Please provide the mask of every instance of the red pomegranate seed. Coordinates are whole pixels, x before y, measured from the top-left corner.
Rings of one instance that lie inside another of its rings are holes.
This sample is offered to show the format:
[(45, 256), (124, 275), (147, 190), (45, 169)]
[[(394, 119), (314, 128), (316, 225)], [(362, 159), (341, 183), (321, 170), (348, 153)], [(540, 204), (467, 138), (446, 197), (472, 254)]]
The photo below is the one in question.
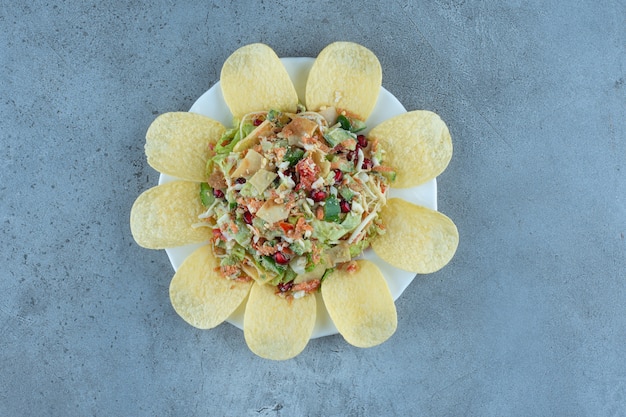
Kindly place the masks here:
[(373, 167), (373, 163), (372, 163), (371, 159), (366, 158), (363, 160), (362, 167), (360, 168), (365, 169), (370, 169)]
[(223, 191), (218, 189), (214, 189), (213, 191), (213, 195), (217, 198), (222, 198), (224, 197), (224, 193)]
[(337, 169), (335, 170), (334, 171), (334, 179), (336, 183), (338, 183), (342, 181), (343, 177), (343, 173), (341, 170)]
[(278, 290), (281, 292), (286, 292), (290, 290), (293, 286), (293, 281), (289, 281), (291, 282), (283, 283), (279, 283), (277, 286)]
[(315, 202), (319, 202), (324, 200), (326, 197), (327, 196), (325, 191), (319, 190), (313, 190), (310, 195), (310, 196)]
[(288, 263), (289, 263), (289, 259), (286, 255), (281, 252), (276, 252), (274, 255), (274, 259), (277, 264), (284, 265)]
[(347, 213), (351, 211), (351, 208), (349, 203), (345, 200), (341, 200), (339, 206), (340, 204), (340, 209), (342, 213)]
[(252, 224), (253, 220), (253, 216), (252, 215), (249, 211), (245, 211), (243, 214), (243, 219), (246, 224)]
[(366, 139), (365, 135), (358, 135), (357, 138), (357, 143), (359, 147), (363, 148), (367, 147), (368, 143), (367, 138)]
[(240, 177), (236, 179), (236, 183), (238, 184), (242, 184), (246, 183), (247, 180), (243, 177)]
[(264, 121), (259, 118), (257, 118), (253, 120), (253, 124), (254, 126), (258, 126)]
[(296, 173), (294, 168), (288, 168), (284, 173), (284, 175), (290, 178), (295, 182), (296, 180)]

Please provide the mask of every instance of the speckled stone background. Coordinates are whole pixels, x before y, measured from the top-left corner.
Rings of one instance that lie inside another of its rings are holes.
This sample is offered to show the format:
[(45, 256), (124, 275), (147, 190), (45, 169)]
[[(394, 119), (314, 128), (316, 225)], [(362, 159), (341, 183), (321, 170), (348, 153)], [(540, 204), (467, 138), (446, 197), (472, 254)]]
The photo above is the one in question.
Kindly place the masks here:
[[(182, 2), (156, 0), (151, 2), (0, 2), (0, 416), (626, 416), (626, 6), (624, 1), (442, 1)], [(134, 243), (128, 225), (130, 207), (139, 193), (156, 184), (159, 175), (146, 164), (143, 149), (145, 131), (157, 114), (186, 109), (218, 79), (222, 62), (235, 48), (251, 42), (267, 42), (281, 56), (313, 56), (335, 39), (357, 41), (376, 52), (384, 69), (383, 84), (409, 109), (430, 109), (440, 114), (452, 132), (456, 152), (448, 169), (439, 178), (439, 208), (457, 223), (462, 240), (453, 261), (439, 273), (417, 277), (397, 302), (399, 331), (384, 345), (366, 350), (350, 347), (339, 335), (313, 340), (298, 358), (281, 363), (259, 359), (247, 349), (241, 331), (227, 323), (211, 331), (198, 331), (183, 323), (169, 305), (168, 286), (173, 272), (164, 251), (143, 250)]]

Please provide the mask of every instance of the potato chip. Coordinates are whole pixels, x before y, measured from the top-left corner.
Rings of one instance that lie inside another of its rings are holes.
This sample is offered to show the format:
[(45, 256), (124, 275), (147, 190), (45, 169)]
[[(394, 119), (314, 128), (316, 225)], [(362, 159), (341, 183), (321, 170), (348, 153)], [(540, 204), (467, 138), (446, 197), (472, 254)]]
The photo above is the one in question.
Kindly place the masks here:
[(395, 332), (397, 325), (397, 315), (394, 301), (382, 273), (373, 262), (366, 260), (356, 260), (357, 270), (351, 272), (345, 267), (337, 269), (325, 278), (322, 284), (321, 290), (324, 302), (331, 318), (337, 329), (347, 342), (355, 346), (364, 348), (375, 346), (385, 341)]
[(453, 256), (458, 246), (459, 236), (455, 224), (446, 216), (438, 212), (397, 198), (393, 198), (387, 201), (380, 215), (385, 228), (385, 233), (375, 238), (372, 242), (371, 247), (378, 256), (393, 266), (408, 271), (423, 274), (435, 272), (447, 264)]
[(452, 157), (452, 143), (450, 134), (446, 125), (437, 114), (429, 111), (413, 111), (396, 116), (387, 120), (372, 129), (368, 136), (370, 140), (377, 140), (385, 151), (385, 164), (395, 169), (397, 176), (391, 186), (395, 188), (406, 188), (420, 185), (436, 177), (446, 169)]
[(244, 315), (244, 337), (250, 349), (257, 355), (267, 359), (278, 360), (286, 360), (298, 355), (306, 346), (312, 334), (316, 319), (316, 296), (312, 294), (296, 299), (287, 299), (275, 294), (276, 289), (274, 286), (253, 284)]
[(324, 48), (317, 57), (310, 71), (306, 86), (306, 105), (309, 110), (317, 111), (324, 106), (345, 110), (363, 120), (368, 118), (375, 106), (379, 94), (382, 81), (382, 69), (378, 59), (370, 50), (360, 45), (349, 42), (335, 42)]
[(199, 221), (198, 216), (205, 210), (200, 201), (199, 194), (200, 184), (184, 181), (174, 181), (154, 187), (143, 192), (137, 199), (131, 209), (130, 220), (131, 232), (135, 240), (140, 246), (151, 249), (161, 249), (206, 241), (211, 236), (211, 229), (207, 227), (194, 227)]
[(188, 323), (196, 328), (205, 329), (213, 328), (223, 322), (234, 312), (247, 296), (253, 281), (234, 281), (223, 277), (219, 271), (219, 263), (209, 245), (203, 245), (192, 253), (182, 264), (171, 281), (169, 290), (171, 303), (175, 311)]
[(296, 112), (298, 100), (296, 91), (284, 66), (274, 51), (268, 45), (257, 43), (244, 46), (235, 51), (225, 62), (221, 71), (220, 81), (224, 99), (231, 112), (235, 117), (240, 118), (246, 114), (255, 111), (265, 111), (271, 109), (289, 112)]
[(145, 148), (148, 164), (159, 172), (190, 181), (205, 182), (207, 177), (206, 168), (206, 162), (209, 157), (209, 143), (214, 143), (218, 141), (225, 130), (224, 126), (220, 123), (202, 115), (188, 112), (172, 112), (163, 114), (156, 118), (147, 131)]

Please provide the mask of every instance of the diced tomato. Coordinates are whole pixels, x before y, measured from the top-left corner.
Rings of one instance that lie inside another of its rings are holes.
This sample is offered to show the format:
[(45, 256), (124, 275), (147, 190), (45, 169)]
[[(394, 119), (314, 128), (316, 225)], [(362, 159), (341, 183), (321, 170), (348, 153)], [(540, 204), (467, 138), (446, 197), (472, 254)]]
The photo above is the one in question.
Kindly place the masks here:
[(293, 231), (295, 228), (295, 226), (287, 222), (282, 221), (278, 223), (279, 227), (282, 229), (285, 234), (289, 236), (290, 232), (294, 232)]

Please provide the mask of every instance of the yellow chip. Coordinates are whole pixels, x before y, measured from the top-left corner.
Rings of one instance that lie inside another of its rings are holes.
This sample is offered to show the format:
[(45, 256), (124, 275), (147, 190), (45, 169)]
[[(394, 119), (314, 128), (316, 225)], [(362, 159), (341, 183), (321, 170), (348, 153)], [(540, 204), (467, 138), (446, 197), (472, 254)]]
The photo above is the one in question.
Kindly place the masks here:
[(244, 138), (237, 142), (233, 148), (233, 152), (241, 152), (251, 148), (260, 142), (262, 136), (266, 136), (271, 133), (272, 129), (272, 124), (267, 120), (265, 120)]
[(169, 290), (171, 303), (175, 311), (189, 324), (199, 329), (210, 329), (222, 323), (234, 312), (247, 296), (253, 281), (243, 282), (230, 280), (222, 276), (218, 269), (219, 263), (215, 257), (209, 245), (203, 245), (192, 253), (182, 264), (171, 281)]
[(251, 351), (264, 358), (275, 360), (284, 360), (292, 358), (299, 354), (306, 346), (312, 334), (316, 319), (316, 299), (314, 294), (307, 295), (301, 298), (288, 300), (275, 294), (276, 288), (272, 286), (253, 284), (244, 315), (244, 337)]
[(154, 187), (143, 192), (133, 204), (130, 215), (131, 232), (135, 240), (140, 246), (151, 249), (161, 249), (206, 241), (212, 233), (209, 227), (194, 227), (199, 221), (198, 216), (205, 211), (199, 199), (200, 184), (184, 181), (175, 181)]
[(257, 43), (238, 48), (225, 62), (221, 71), (220, 82), (224, 99), (231, 112), (235, 117), (240, 118), (246, 114), (255, 111), (264, 111), (272, 109), (294, 113), (297, 109), (298, 99), (296, 91), (284, 66), (274, 51), (268, 45)]
[(371, 130), (368, 136), (370, 140), (377, 140), (385, 151), (385, 164), (393, 168), (398, 175), (391, 185), (395, 188), (406, 188), (416, 186), (431, 180), (443, 172), (450, 162), (452, 155), (452, 143), (450, 134), (446, 125), (437, 114), (429, 111), (412, 111), (389, 119), (375, 127)]
[(146, 138), (145, 151), (149, 165), (159, 172), (190, 181), (205, 182), (207, 177), (206, 166), (209, 155), (209, 143), (214, 143), (218, 141), (225, 130), (224, 126), (220, 123), (202, 115), (185, 112), (173, 112), (163, 114), (156, 118), (147, 131)]
[(387, 201), (381, 212), (381, 218), (385, 228), (385, 233), (375, 238), (372, 242), (371, 247), (378, 256), (393, 266), (407, 271), (424, 274), (435, 272), (445, 266), (452, 258), (458, 246), (459, 236), (455, 224), (446, 216), (436, 211), (404, 201), (396, 197)]
[(345, 110), (363, 120), (367, 119), (374, 108), (378, 98), (382, 81), (382, 69), (378, 59), (372, 51), (360, 45), (350, 42), (336, 42), (329, 45), (322, 50), (316, 59), (309, 74), (306, 86), (306, 105), (309, 110), (317, 111), (324, 106)]
[(395, 332), (397, 325), (397, 315), (394, 301), (383, 275), (376, 265), (370, 261), (364, 260), (356, 261), (358, 269), (354, 272), (350, 272), (343, 268), (337, 269), (325, 278), (322, 284), (321, 290), (324, 302), (331, 318), (337, 329), (347, 342), (355, 346), (364, 348), (375, 346), (384, 342)]

